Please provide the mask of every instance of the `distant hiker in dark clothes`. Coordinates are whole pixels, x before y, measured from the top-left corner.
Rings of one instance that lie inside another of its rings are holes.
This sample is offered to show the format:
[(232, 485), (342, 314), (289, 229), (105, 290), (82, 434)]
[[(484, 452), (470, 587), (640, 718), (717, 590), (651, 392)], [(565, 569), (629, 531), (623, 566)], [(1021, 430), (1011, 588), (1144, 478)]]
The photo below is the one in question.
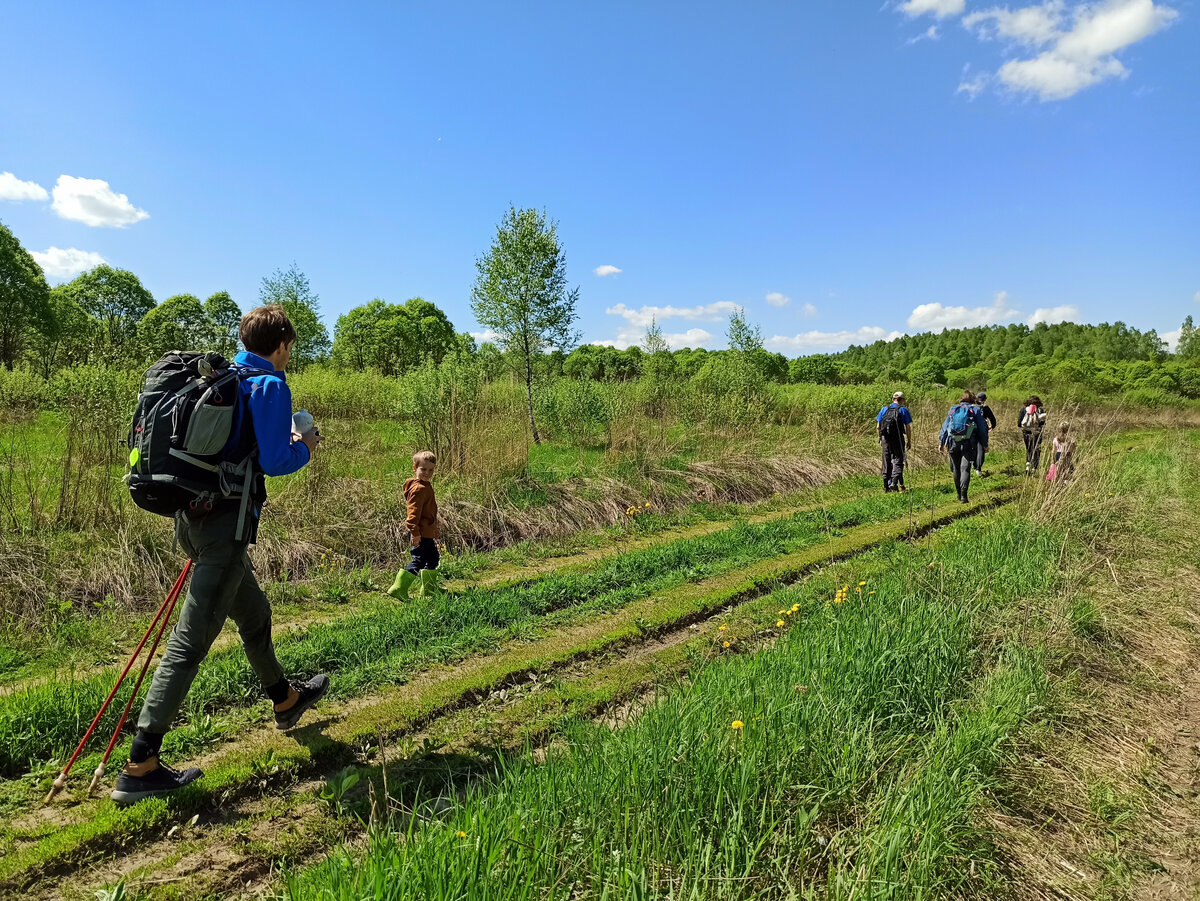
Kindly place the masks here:
[(989, 444), (991, 431), (994, 431), (997, 425), (997, 421), (990, 407), (986, 402), (987, 396), (986, 392), (979, 392), (977, 396), (977, 404), (982, 414), (986, 424), (986, 439), (977, 448), (975, 469), (981, 476), (986, 475), (982, 469), (984, 460)]
[(1036, 395), (1031, 395), (1022, 406), (1018, 414), (1018, 425), (1022, 433), (1027, 452), (1026, 472), (1027, 476), (1035, 474), (1039, 468), (1044, 425), (1047, 416), (1041, 399)]
[(974, 402), (974, 394), (965, 390), (957, 404), (950, 409), (942, 427), (939, 440), (939, 448), (948, 451), (951, 469), (960, 503), (967, 503), (972, 464), (975, 459), (979, 434), (987, 428), (981, 412)]
[(882, 475), (885, 492), (904, 491), (903, 472), (907, 450), (911, 450), (912, 418), (910, 412), (904, 404), (905, 400), (903, 392), (898, 391), (894, 393), (892, 403), (882, 408), (877, 416), (877, 428), (882, 454)]
[[(113, 801), (127, 803), (176, 790), (202, 776), (198, 767), (177, 771), (159, 761), (160, 747), (200, 667), (228, 617), (235, 621), (248, 661), (273, 704), (276, 724), (279, 729), (291, 728), (328, 691), (329, 678), (322, 674), (302, 683), (288, 681), (272, 646), (270, 602), (257, 582), (247, 550), (256, 533), (259, 510), (266, 498), (265, 483), (259, 474), (252, 519), (240, 535), (237, 529), (239, 510), (234, 501), (219, 502), (208, 511), (183, 509), (174, 515), (177, 542), (195, 563), (189, 589), (181, 612), (146, 694), (128, 760), (112, 792)], [(294, 473), (307, 464), (322, 438), (315, 429), (303, 435), (293, 435), (291, 397), (284, 375), (297, 335), (281, 305), (266, 305), (250, 311), (240, 321), (240, 337), (245, 350), (236, 355), (236, 365), (257, 371), (239, 383), (248, 418), (235, 423), (231, 443), (245, 442), (257, 447), (255, 464), (259, 473), (273, 476)]]

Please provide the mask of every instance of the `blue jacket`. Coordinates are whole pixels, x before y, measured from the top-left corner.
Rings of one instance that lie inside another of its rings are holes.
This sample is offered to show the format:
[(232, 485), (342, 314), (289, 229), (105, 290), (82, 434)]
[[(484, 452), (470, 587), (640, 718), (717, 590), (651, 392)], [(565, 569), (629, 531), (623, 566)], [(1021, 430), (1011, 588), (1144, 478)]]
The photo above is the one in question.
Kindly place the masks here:
[(310, 452), (305, 444), (292, 441), (292, 403), (291, 394), (283, 372), (277, 371), (269, 361), (251, 352), (240, 351), (234, 361), (238, 366), (267, 370), (264, 374), (250, 376), (240, 381), (243, 399), (250, 414), (258, 450), (259, 467), (267, 476), (279, 476), (296, 472), (309, 462)]
[[(981, 441), (987, 447), (987, 424), (980, 409), (973, 405), (967, 405), (970, 417), (975, 424), (975, 433), (969, 442)], [(948, 413), (941, 430), (939, 447), (949, 446), (954, 443), (950, 435), (951, 419), (954, 409), (961, 404), (955, 404)]]

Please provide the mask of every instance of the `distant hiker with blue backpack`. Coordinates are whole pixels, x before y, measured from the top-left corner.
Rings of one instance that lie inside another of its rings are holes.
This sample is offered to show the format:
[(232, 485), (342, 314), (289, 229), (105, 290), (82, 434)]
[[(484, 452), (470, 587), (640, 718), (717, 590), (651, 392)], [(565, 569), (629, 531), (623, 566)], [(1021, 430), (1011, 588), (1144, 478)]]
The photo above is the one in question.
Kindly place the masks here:
[(882, 408), (877, 416), (877, 430), (882, 452), (882, 475), (885, 493), (904, 490), (903, 471), (906, 460), (906, 451), (911, 450), (912, 424), (911, 414), (905, 405), (904, 392), (896, 391), (890, 404)]
[(189, 592), (143, 703), (128, 762), (117, 781), (111, 797), (122, 804), (174, 791), (201, 777), (200, 769), (175, 770), (159, 761), (161, 745), (203, 661), (228, 617), (235, 621), (249, 662), (273, 704), (277, 728), (290, 728), (328, 691), (329, 679), (323, 674), (299, 684), (287, 680), (272, 645), (270, 603), (256, 580), (246, 546), (255, 542), (261, 508), (266, 499), (264, 475), (286, 475), (306, 466), (322, 439), (307, 417), (294, 427), (290, 393), (284, 373), (297, 337), (282, 305), (257, 307), (241, 318), (240, 337), (244, 348), (231, 364), (217, 354), (171, 352), (148, 371), (130, 434), (130, 472), (127, 478), (133, 500), (145, 509), (174, 517), (176, 540), (194, 563)]
[(969, 391), (964, 391), (958, 403), (950, 409), (941, 429), (939, 444), (939, 449), (947, 451), (959, 501), (967, 504), (972, 465), (976, 459), (979, 442), (987, 427), (982, 413), (976, 404), (974, 395)]

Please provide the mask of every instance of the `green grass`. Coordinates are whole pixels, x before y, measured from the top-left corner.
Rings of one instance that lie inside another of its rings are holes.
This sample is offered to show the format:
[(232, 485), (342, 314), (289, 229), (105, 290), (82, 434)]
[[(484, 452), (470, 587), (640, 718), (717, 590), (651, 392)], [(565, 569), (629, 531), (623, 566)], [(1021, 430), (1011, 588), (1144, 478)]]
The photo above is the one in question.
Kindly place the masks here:
[[(839, 874), (868, 881), (871, 896), (914, 897), (912, 885), (926, 886), (929, 898), (963, 880), (953, 863), (970, 834), (967, 821), (977, 789), (986, 782), (997, 748), (1028, 711), (1028, 666), (1002, 655), (997, 665), (978, 643), (989, 609), (1053, 590), (1058, 573), (1039, 564), (1062, 543), (1060, 531), (1006, 518), (956, 526), (929, 568), (925, 557), (897, 548), (875, 567), (861, 595), (849, 575), (850, 600), (836, 604), (828, 578), (815, 577), (763, 601), (794, 613), (775, 647), (744, 658), (728, 658), (704, 667), (617, 732), (582, 722), (567, 732), (565, 745), (537, 764), (525, 759), (502, 767), (492, 780), (469, 787), (449, 806), (428, 798), (392, 832), (377, 831), (364, 858), (351, 851), (288, 881), (291, 898), (741, 897), (789, 897), (825, 883), (841, 895)], [(899, 825), (930, 821), (930, 808), (942, 818), (941, 828), (920, 838), (916, 857), (911, 840), (921, 825), (896, 834)], [(1021, 590), (978, 591), (980, 564), (997, 576), (989, 585), (1021, 585)], [(861, 874), (863, 852), (842, 857), (852, 842), (876, 851)], [(872, 827), (869, 804), (877, 804), (884, 829)]]
[[(285, 670), (291, 674), (337, 673), (336, 692), (342, 696), (357, 694), (375, 686), (401, 681), (417, 668), (495, 646), (507, 638), (526, 634), (540, 622), (548, 626), (572, 618), (616, 608), (644, 596), (823, 542), (856, 525), (901, 517), (914, 506), (923, 507), (915, 492), (862, 498), (815, 511), (752, 525), (737, 524), (721, 532), (608, 558), (587, 571), (559, 573), (528, 583), (465, 590), (430, 600), (399, 604), (387, 599), (362, 612), (279, 638), (276, 649)], [(111, 686), (111, 673), (90, 674), (82, 679), (71, 674), (0, 697), (0, 773), (12, 776), (70, 746), (86, 725)], [(185, 719), (257, 702), (260, 687), (239, 648), (230, 648), (210, 656), (194, 682), (185, 707)], [(110, 730), (127, 695), (124, 688), (108, 716)], [(948, 486), (926, 497), (946, 501)]]

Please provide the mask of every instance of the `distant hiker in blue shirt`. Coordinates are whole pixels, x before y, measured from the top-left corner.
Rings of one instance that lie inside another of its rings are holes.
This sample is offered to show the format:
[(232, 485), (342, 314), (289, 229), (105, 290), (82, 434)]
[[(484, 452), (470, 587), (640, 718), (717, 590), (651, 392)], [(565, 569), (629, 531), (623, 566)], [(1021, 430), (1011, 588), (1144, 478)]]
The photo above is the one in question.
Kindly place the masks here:
[(905, 400), (903, 392), (898, 391), (894, 393), (892, 403), (882, 408), (877, 416), (877, 428), (882, 454), (882, 475), (885, 492), (904, 491), (903, 472), (907, 450), (911, 450), (912, 416), (904, 404)]
[(177, 771), (158, 760), (162, 743), (202, 663), (228, 617), (236, 622), (246, 656), (273, 705), (277, 728), (291, 728), (329, 689), (328, 677), (320, 674), (305, 682), (288, 681), (273, 648), (270, 603), (257, 582), (246, 548), (256, 537), (259, 514), (266, 497), (264, 475), (286, 475), (305, 467), (322, 438), (315, 428), (303, 434), (293, 433), (291, 395), (284, 374), (297, 335), (281, 305), (268, 305), (249, 311), (240, 322), (240, 339), (246, 349), (234, 358), (241, 371), (242, 420), (234, 425), (229, 441), (242, 457), (257, 448), (251, 515), (242, 518), (237, 499), (220, 500), (206, 508), (181, 509), (174, 515), (177, 542), (195, 563), (187, 596), (143, 703), (129, 757), (112, 793), (112, 799), (122, 804), (175, 791), (203, 775), (197, 767)]
[(950, 409), (941, 429), (938, 449), (948, 451), (951, 470), (957, 490), (958, 500), (962, 503), (968, 503), (968, 492), (972, 465), (976, 457), (979, 442), (986, 433), (986, 422), (971, 391), (964, 391), (958, 403)]

